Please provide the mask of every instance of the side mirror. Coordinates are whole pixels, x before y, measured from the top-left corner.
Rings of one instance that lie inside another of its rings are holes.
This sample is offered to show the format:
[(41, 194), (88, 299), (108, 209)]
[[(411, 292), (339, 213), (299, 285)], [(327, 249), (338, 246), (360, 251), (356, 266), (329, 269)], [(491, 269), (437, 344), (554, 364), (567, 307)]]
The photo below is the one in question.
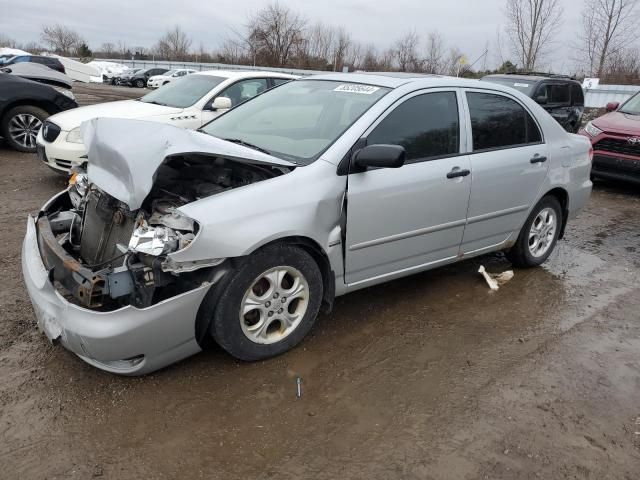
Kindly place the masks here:
[(546, 96), (542, 95), (538, 95), (540, 96), (536, 96), (534, 99), (535, 102), (541, 105), (547, 104), (548, 100)]
[(606, 111), (608, 112), (612, 112), (617, 110), (620, 105), (619, 102), (608, 102), (606, 106)]
[(215, 98), (211, 105), (210, 111), (226, 110), (230, 109), (232, 107), (232, 103), (231, 99), (227, 97), (220, 96)]
[(406, 154), (404, 147), (397, 145), (392, 145), (380, 144), (367, 146), (355, 152), (352, 158), (354, 165), (360, 169), (366, 170), (368, 168), (398, 168), (404, 165)]

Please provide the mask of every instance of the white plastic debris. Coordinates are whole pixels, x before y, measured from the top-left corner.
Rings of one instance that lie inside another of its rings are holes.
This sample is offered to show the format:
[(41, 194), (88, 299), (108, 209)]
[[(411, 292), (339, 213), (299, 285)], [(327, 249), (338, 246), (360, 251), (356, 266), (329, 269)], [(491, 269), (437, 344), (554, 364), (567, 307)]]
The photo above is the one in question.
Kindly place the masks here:
[(486, 270), (484, 266), (480, 266), (478, 271), (484, 278), (491, 290), (496, 291), (499, 289), (499, 286), (507, 282), (513, 278), (514, 272), (511, 270), (506, 271), (499, 274), (489, 274)]

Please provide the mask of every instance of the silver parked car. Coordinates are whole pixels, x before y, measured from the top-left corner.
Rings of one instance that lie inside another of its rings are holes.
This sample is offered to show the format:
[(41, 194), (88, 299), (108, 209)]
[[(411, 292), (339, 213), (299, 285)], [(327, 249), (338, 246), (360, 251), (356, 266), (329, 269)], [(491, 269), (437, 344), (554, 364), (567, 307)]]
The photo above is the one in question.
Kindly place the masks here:
[(506, 250), (516, 267), (538, 266), (548, 258), (568, 221), (586, 204), (590, 194), (591, 151), (588, 139), (568, 133), (534, 101), (513, 89), (490, 83), (434, 76), (334, 74), (293, 81), (260, 95), (226, 113), (196, 132), (144, 121), (103, 118), (84, 123), (83, 133), (90, 160), (87, 173), (76, 174), (69, 189), (52, 198), (37, 216), (29, 217), (22, 257), (24, 276), (40, 326), (47, 335), (98, 368), (122, 374), (145, 374), (200, 351), (202, 342), (210, 335), (235, 358), (251, 361), (279, 355), (299, 343), (312, 327), (320, 308), (330, 309), (335, 296), (492, 251)]

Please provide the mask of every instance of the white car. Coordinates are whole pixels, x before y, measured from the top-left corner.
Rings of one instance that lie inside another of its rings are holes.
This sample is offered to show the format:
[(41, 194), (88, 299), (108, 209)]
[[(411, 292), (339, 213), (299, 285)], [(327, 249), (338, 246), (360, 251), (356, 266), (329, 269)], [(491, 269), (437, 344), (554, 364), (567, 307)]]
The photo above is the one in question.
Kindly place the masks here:
[(150, 77), (147, 82), (147, 87), (152, 89), (160, 87), (169, 83), (173, 80), (198, 72), (192, 69), (174, 69), (168, 71), (163, 74)]
[(249, 71), (228, 71), (216, 70), (187, 75), (158, 90), (152, 92), (139, 99), (111, 102), (82, 107), (49, 117), (40, 130), (37, 139), (37, 151), (39, 159), (55, 170), (67, 173), (72, 168), (86, 161), (86, 150), (80, 130), (81, 123), (99, 117), (141, 119), (169, 124), (190, 129), (197, 129), (229, 109), (273, 87), (295, 78), (291, 75), (273, 72)]

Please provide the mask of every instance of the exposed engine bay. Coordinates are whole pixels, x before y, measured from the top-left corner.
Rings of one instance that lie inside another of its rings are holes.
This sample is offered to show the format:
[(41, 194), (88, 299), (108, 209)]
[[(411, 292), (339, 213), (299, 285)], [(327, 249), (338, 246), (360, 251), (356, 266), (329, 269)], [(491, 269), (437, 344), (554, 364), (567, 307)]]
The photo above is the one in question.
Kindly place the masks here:
[(196, 287), (211, 278), (213, 268), (225, 260), (215, 259), (183, 265), (172, 262), (166, 255), (186, 248), (197, 237), (199, 226), (196, 221), (183, 215), (178, 209), (183, 205), (230, 190), (288, 173), (292, 169), (284, 166), (260, 165), (201, 154), (183, 154), (169, 157), (157, 168), (152, 189), (138, 210), (132, 210), (124, 203), (91, 184), (83, 171), (74, 175), (67, 195), (61, 195), (40, 214), (37, 222), (39, 246), (45, 264), (56, 287), (69, 300), (88, 308), (111, 310), (128, 304), (143, 308)]

